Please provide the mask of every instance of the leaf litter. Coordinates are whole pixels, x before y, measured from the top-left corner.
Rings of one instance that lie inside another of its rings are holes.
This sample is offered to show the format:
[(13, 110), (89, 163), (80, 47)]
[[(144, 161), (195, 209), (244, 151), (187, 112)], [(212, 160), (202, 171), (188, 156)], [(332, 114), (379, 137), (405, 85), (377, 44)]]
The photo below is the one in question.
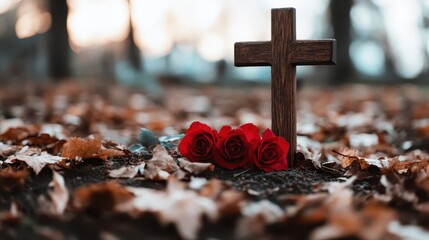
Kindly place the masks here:
[[(205, 100), (210, 109), (198, 110), (167, 100), (163, 109), (150, 102), (137, 108), (133, 104), (118, 107), (96, 94), (82, 97), (76, 88), (58, 90), (48, 99), (63, 99), (62, 106), (56, 105), (44, 122), (33, 122), (23, 114), (21, 118), (1, 119), (0, 154), (0, 234), (21, 234), (29, 239), (47, 236), (84, 239), (90, 236), (130, 239), (152, 236), (170, 239), (230, 238), (239, 239), (282, 239), (286, 236), (291, 239), (399, 239), (403, 238), (424, 239), (429, 235), (429, 119), (426, 90), (406, 87), (400, 91), (393, 88), (384, 89), (366, 88), (360, 96), (363, 86), (351, 86), (340, 91), (320, 93), (320, 89), (308, 89), (301, 92), (298, 110), (298, 152), (299, 166), (289, 171), (268, 173), (253, 171), (227, 171), (206, 163), (193, 163), (180, 156), (176, 146), (189, 122), (196, 120), (204, 121), (213, 126), (238, 125), (250, 119), (262, 129), (270, 126), (270, 117), (264, 109), (269, 105), (269, 89), (256, 88), (240, 94), (230, 89), (207, 88)], [(192, 98), (193, 92), (186, 89), (175, 88), (169, 92), (171, 99)], [(17, 227), (26, 224), (23, 217), (35, 220), (36, 231), (19, 231)], [(140, 147), (126, 148), (137, 141)], [(34, 106), (23, 106), (23, 113)], [(91, 231), (76, 231), (84, 226)], [(88, 96), (93, 97), (94, 101), (87, 101)], [(43, 219), (45, 224), (36, 223)]]

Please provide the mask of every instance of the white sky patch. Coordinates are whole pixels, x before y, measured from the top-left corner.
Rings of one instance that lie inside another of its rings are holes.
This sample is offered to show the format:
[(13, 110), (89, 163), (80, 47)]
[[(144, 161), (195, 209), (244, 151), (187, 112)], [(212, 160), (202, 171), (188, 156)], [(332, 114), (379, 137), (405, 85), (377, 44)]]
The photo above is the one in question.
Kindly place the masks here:
[(15, 26), (15, 31), (18, 38), (22, 39), (31, 37), (37, 34), (46, 32), (50, 28), (51, 22), (51, 17), (50, 13), (41, 10), (35, 1), (25, 1), (18, 6), (17, 13), (17, 20)]
[(422, 25), (422, 11), (420, 1), (414, 0), (408, 0), (405, 5), (403, 0), (392, 0), (381, 9), (383, 16), (387, 35), (395, 57), (395, 68), (402, 77), (409, 78), (415, 77), (423, 70), (424, 64), (424, 51), (425, 47), (422, 40), (422, 33), (420, 28)]
[(0, 3), (0, 14), (1, 14), (8, 11), (9, 10), (13, 7), (22, 0), (1, 0)]
[(361, 72), (368, 75), (372, 76), (376, 76), (380, 75), (384, 72), (385, 68), (384, 69), (385, 63), (385, 58), (384, 53), (381, 46), (372, 41), (354, 41), (350, 48), (350, 54), (352, 57), (352, 61), (356, 68)]
[(118, 42), (122, 41), (127, 37), (129, 29), (129, 14), (128, 5), (126, 0), (93, 0), (89, 1), (85, 0), (68, 0), (69, 10), (69, 15), (67, 24), (72, 45), (74, 50), (79, 50), (80, 48), (103, 44), (111, 42)]

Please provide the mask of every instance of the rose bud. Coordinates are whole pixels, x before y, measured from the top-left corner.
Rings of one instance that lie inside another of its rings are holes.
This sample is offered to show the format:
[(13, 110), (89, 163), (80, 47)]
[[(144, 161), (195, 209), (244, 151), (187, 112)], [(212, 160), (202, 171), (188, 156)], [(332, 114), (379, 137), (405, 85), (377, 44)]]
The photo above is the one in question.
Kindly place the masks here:
[(199, 122), (193, 122), (187, 131), (184, 137), (181, 141), (178, 147), (181, 155), (187, 158), (193, 162), (210, 162), (213, 160), (215, 145), (217, 141), (218, 137), (218, 132), (212, 129), (207, 125), (203, 123)]
[(246, 169), (252, 166), (249, 156), (249, 151), (251, 147), (253, 142), (258, 142), (260, 138), (258, 128), (254, 125), (249, 123), (241, 126), (237, 129), (233, 129), (229, 126), (225, 126), (220, 130), (219, 135), (219, 139), (216, 145), (216, 150), (214, 158), (216, 164), (221, 167), (231, 170), (239, 168), (244, 168)]
[(262, 170), (266, 172), (284, 170), (288, 170), (287, 156), (289, 149), (289, 143), (285, 139), (281, 137), (277, 137), (269, 128), (262, 135), (262, 139), (257, 143), (253, 145), (251, 151), (251, 155), (252, 163), (257, 167)]

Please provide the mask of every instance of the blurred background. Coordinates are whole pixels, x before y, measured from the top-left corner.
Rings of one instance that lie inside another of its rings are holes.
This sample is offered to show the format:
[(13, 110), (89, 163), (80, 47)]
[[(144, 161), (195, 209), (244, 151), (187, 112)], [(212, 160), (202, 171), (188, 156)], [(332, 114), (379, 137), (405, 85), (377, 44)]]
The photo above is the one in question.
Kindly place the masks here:
[(358, 0), (354, 1), (334, 0), (175, 0), (90, 0), (0, 0), (0, 81), (5, 83), (20, 79), (35, 81), (75, 79), (93, 77), (128, 85), (141, 87), (150, 91), (157, 91), (160, 81), (202, 83), (215, 83), (230, 84), (255, 83), (270, 84), (270, 69), (266, 67), (238, 68), (233, 66), (233, 42), (265, 40), (270, 40), (270, 8), (293, 7), (297, 9), (297, 39), (336, 38), (338, 43), (338, 66), (298, 67), (298, 79), (313, 83), (336, 84), (352, 82), (378, 83), (407, 82), (425, 83), (428, 76), (429, 50), (429, 0)]

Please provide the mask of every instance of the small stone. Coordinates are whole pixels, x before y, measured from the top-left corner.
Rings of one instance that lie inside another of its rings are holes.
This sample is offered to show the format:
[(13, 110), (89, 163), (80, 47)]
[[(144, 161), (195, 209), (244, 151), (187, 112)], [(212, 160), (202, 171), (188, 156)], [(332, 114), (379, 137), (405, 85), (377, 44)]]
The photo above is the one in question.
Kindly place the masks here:
[(141, 128), (140, 130), (139, 137), (140, 143), (145, 147), (149, 148), (152, 146), (154, 146), (160, 143), (160, 142), (153, 132), (148, 129), (144, 128)]
[(135, 144), (133, 144), (129, 147), (128, 148), (131, 152), (139, 154), (139, 153), (148, 152), (148, 149), (141, 144), (139, 143)]

